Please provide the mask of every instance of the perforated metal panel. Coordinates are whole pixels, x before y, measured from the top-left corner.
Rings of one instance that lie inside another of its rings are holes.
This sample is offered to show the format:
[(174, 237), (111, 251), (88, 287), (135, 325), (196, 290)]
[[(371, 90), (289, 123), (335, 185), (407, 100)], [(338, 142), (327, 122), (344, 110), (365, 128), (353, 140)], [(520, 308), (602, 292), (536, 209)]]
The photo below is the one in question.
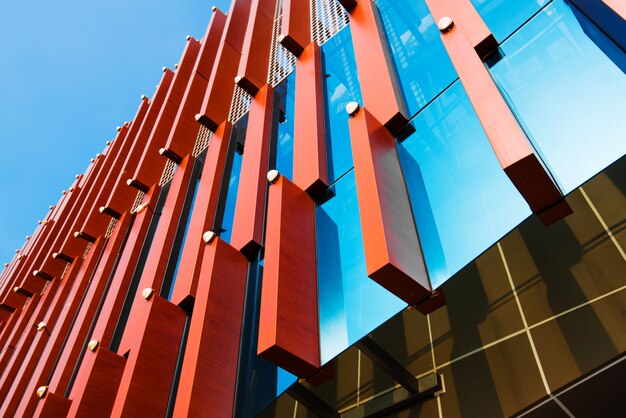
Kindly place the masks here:
[(252, 99), (250, 95), (236, 84), (230, 109), (228, 119), (231, 123), (235, 123), (249, 111)]
[(349, 24), (349, 18), (348, 14), (342, 6), (335, 0), (311, 0), (312, 19), (311, 26), (311, 35), (314, 42), (321, 46), (342, 29)]
[(282, 1), (278, 1), (273, 27), (271, 52), (268, 76), (268, 83), (274, 87), (277, 85), (290, 74), (292, 73), (295, 67), (296, 57), (288, 51), (277, 41), (282, 29)]
[(118, 221), (114, 218), (113, 217), (110, 221), (110, 222), (105, 233), (105, 237), (108, 238), (111, 236), (117, 222)]
[(135, 211), (135, 210), (142, 202), (145, 195), (145, 193), (141, 191), (139, 191), (136, 196), (136, 197), (132, 206), (131, 212)]
[(173, 177), (175, 171), (176, 165), (173, 161), (168, 159), (164, 168), (161, 178), (159, 182), (159, 186), (161, 186), (165, 184), (170, 181)]
[(210, 142), (211, 138), (213, 134), (209, 129), (201, 125), (199, 129), (198, 135), (193, 148), (192, 153), (192, 157), (196, 157), (202, 153), (208, 146)]
[(92, 243), (88, 243), (87, 247), (86, 247), (84, 252), (82, 256), (83, 259), (86, 259), (88, 255), (90, 250), (92, 247)]

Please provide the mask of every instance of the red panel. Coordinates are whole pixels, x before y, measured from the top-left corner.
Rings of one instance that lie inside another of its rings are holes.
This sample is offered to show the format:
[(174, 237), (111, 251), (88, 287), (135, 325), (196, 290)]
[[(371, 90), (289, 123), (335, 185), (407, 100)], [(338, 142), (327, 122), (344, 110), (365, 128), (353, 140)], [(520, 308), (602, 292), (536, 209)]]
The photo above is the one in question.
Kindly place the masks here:
[(149, 301), (138, 301), (133, 308), (133, 313), (139, 317), (135, 323), (139, 327), (132, 329), (126, 329), (126, 333), (132, 332), (134, 343), (128, 354), (126, 365), (123, 372), (111, 416), (138, 417), (151, 417), (164, 416), (168, 400), (176, 362), (179, 351), (186, 316), (183, 310), (160, 297), (155, 296)]
[(117, 392), (126, 361), (124, 357), (103, 348), (102, 343), (95, 353), (87, 350), (80, 371), (73, 386), (69, 399), (73, 400), (67, 417), (73, 417), (91, 418), (98, 417), (110, 417)]
[(444, 17), (450, 17), (455, 23), (459, 23), (464, 28), (469, 39), (479, 56), (484, 57), (497, 48), (498, 44), (494, 37), (485, 23), (472, 4), (470, 0), (448, 0), (444, 2), (437, 0), (425, 0), (428, 6), (435, 22), (437, 22)]
[(256, 253), (262, 245), (265, 204), (267, 189), (266, 174), (268, 170), (269, 149), (271, 142), (272, 116), (273, 111), (274, 91), (271, 86), (265, 85), (257, 94), (252, 101), (248, 119), (248, 127), (246, 133), (245, 146), (240, 175), (231, 239), (231, 245), (245, 254), (250, 256)]
[(279, 39), (280, 43), (289, 51), (297, 57), (311, 41), (310, 29), (311, 25), (310, 10), (310, 0), (283, 0), (282, 10), (282, 30)]
[(68, 383), (76, 363), (81, 353), (83, 343), (87, 338), (93, 320), (98, 311), (98, 307), (103, 297), (106, 297), (107, 283), (112, 271), (115, 266), (117, 256), (121, 250), (130, 224), (131, 216), (125, 212), (117, 224), (101, 256), (97, 270), (92, 279), (92, 284), (89, 288), (74, 321), (72, 328), (64, 348), (60, 356), (49, 384), (50, 390), (56, 393), (63, 393)]
[(45, 398), (37, 412), (37, 418), (54, 418), (65, 417), (69, 410), (72, 401), (61, 396), (52, 393), (48, 393)]
[(128, 171), (132, 173), (125, 181), (131, 178), (149, 187), (158, 182), (162, 173), (166, 160), (159, 154), (159, 150), (165, 146), (181, 105), (184, 94), (189, 82), (200, 48), (200, 43), (193, 38), (189, 38), (162, 108), (146, 146), (136, 166), (130, 166)]
[(265, 253), (265, 265), (263, 274), (258, 343), (258, 355), (294, 374), (301, 377), (312, 375), (320, 367), (318, 315), (315, 228), (315, 203), (308, 195), (284, 177), (280, 177), (276, 183), (269, 188)]
[(328, 188), (325, 129), (324, 125), (325, 117), (324, 113), (321, 54), (320, 47), (314, 43), (309, 43), (297, 60), (296, 70), (295, 114), (294, 127), (294, 145), (293, 182), (300, 188), (308, 192), (311, 196), (315, 197)]
[(398, 157), (394, 138), (367, 109), (361, 109), (349, 122), (360, 216), (367, 271), (369, 277), (409, 304), (414, 304), (431, 296), (431, 289), (412, 215), (410, 203)]
[[(157, 289), (161, 288), (178, 225), (178, 221), (181, 216), (195, 160), (191, 156), (187, 156), (181, 163), (178, 169), (177, 169), (171, 182), (166, 201), (161, 211), (159, 223), (154, 235), (152, 244), (147, 258), (138, 289), (140, 291), (147, 287)], [(135, 300), (140, 300), (141, 296), (137, 295)]]
[(477, 115), (503, 169), (528, 203), (532, 210), (547, 224), (570, 214), (571, 210), (557, 187), (539, 159), (534, 153), (524, 133), (518, 124), (482, 61), (475, 52), (470, 41), (458, 23), (451, 30), (442, 36), (444, 44)]
[(228, 14), (223, 36), (218, 50), (216, 59), (209, 79), (207, 91), (202, 104), (200, 113), (195, 117), (198, 121), (214, 132), (227, 118), (235, 86), (234, 80), (237, 74), (247, 24), (252, 0), (233, 0)]
[(153, 215), (153, 211), (160, 192), (160, 186), (154, 186), (142, 201), (148, 205), (145, 209), (136, 214), (129, 232), (113, 278), (93, 331), (90, 337), (97, 339), (105, 346), (109, 345), (123, 305), (127, 289), (131, 280)]
[(208, 148), (195, 203), (186, 238), (174, 289), (171, 300), (177, 304), (184, 305), (191, 304), (196, 291), (203, 251), (206, 245), (202, 239), (203, 233), (212, 229), (214, 223), (230, 135), (232, 126), (229, 122), (223, 122), (216, 131)]
[(225, 242), (218, 238), (208, 245), (203, 257), (201, 271), (202, 279), (199, 284), (188, 336), (175, 407), (174, 416), (191, 417), (206, 415), (206, 411), (211, 411), (211, 417), (232, 417), (234, 403), (238, 361), (248, 264), (244, 256)]
[[(3, 396), (0, 399), (4, 399), (7, 390), (6, 385), (10, 387), (12, 383), (12, 379), (17, 370), (10, 370), (13, 363), (12, 359), (15, 354), (15, 350), (24, 334), (34, 329), (33, 325), (39, 323), (32, 320), (33, 314), (36, 312), (40, 296), (38, 292), (34, 298), (21, 305), (13, 314), (16, 318), (16, 320), (3, 336), (3, 343), (12, 348), (12, 351), (3, 351), (0, 355), (0, 372), (3, 372), (1, 381), (2, 385), (0, 389)], [(18, 354), (21, 354), (18, 349)]]
[(405, 126), (408, 121), (401, 94), (395, 75), (395, 70), (391, 65), (387, 55), (388, 51), (384, 34), (377, 23), (378, 16), (375, 5), (369, 1), (361, 1), (350, 11), (350, 29), (352, 34), (355, 56), (364, 104), (370, 111), (390, 132), (395, 133), (400, 129)]
[(36, 389), (47, 383), (48, 376), (54, 368), (57, 357), (72, 323), (74, 316), (79, 308), (81, 299), (89, 284), (89, 279), (95, 270), (98, 263), (100, 253), (104, 245), (104, 239), (97, 239), (87, 258), (83, 262), (74, 281), (74, 285), (64, 304), (54, 328), (50, 330), (51, 334), (44, 350), (38, 360), (37, 367), (31, 376), (24, 375), (25, 386), (20, 380), (15, 382), (7, 396), (11, 401), (3, 404), (0, 410), (0, 416), (29, 416), (33, 413), (39, 399), (36, 395)]
[(198, 133), (199, 127), (195, 117), (201, 107), (217, 52), (227, 16), (215, 8), (206, 34), (203, 39), (200, 51), (189, 83), (186, 90), (174, 122), (174, 127), (170, 132), (164, 148), (170, 152), (180, 156), (188, 155), (192, 152)]
[(243, 45), (241, 58), (236, 80), (237, 84), (251, 95), (254, 96), (258, 91), (267, 81), (272, 39), (273, 24), (276, 7), (276, 0), (253, 0), (245, 38)]

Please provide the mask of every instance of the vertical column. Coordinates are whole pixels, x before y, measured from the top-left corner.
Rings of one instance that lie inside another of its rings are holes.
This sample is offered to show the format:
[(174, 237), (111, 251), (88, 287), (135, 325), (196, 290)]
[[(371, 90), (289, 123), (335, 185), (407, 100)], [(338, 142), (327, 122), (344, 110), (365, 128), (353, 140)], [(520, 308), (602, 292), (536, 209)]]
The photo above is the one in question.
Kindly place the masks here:
[(289, 51), (296, 56), (300, 55), (304, 49), (311, 41), (311, 33), (310, 0), (283, 0), (282, 7), (282, 18), (281, 33), (277, 40)]
[(321, 55), (321, 49), (316, 43), (310, 42), (298, 58), (296, 66), (295, 118), (294, 123), (294, 165), (293, 182), (300, 188), (304, 190), (314, 197), (318, 195), (328, 187), (325, 128), (325, 120), (323, 94)]
[(266, 174), (268, 170), (268, 166), (271, 138), (274, 91), (271, 86), (265, 85), (257, 94), (252, 101), (248, 118), (248, 127), (246, 132), (245, 149), (243, 157), (231, 239), (231, 245), (249, 256), (253, 256), (262, 247), (265, 206), (267, 190)]
[(385, 36), (380, 25), (375, 4), (370, 1), (360, 1), (349, 11), (350, 21), (350, 27), (352, 35), (355, 56), (364, 104), (376, 119), (380, 121), (393, 135), (408, 123), (408, 117), (405, 110), (401, 93), (394, 69), (390, 59)]
[(409, 304), (415, 304), (430, 297), (431, 288), (421, 250), (411, 210), (410, 203), (396, 149), (395, 139), (367, 109), (355, 109), (349, 123), (360, 216), (365, 254), (367, 271), (369, 277)]
[(556, 221), (570, 214), (571, 210), (559, 189), (540, 159), (534, 152), (528, 140), (498, 89), (485, 66), (476, 52), (472, 43), (461, 26), (450, 19), (442, 18), (439, 23), (443, 42), (489, 141), (503, 169), (532, 209), (546, 225)]
[(170, 132), (163, 150), (183, 157), (191, 153), (198, 134), (198, 124), (194, 118), (201, 107), (206, 91), (226, 21), (226, 16), (215, 7), (206, 33), (202, 40), (202, 44), (192, 74), (191, 79), (184, 94), (183, 98), (174, 122), (174, 127)]
[(320, 366), (317, 290), (316, 248), (315, 231), (315, 203), (307, 194), (286, 178), (277, 176), (276, 171), (271, 171), (268, 179), (275, 182), (269, 189), (267, 217), (267, 233), (265, 245), (265, 264), (262, 284), (258, 344), (258, 355), (294, 374), (301, 377), (311, 376)]
[(246, 283), (248, 262), (243, 255), (218, 237), (209, 242), (203, 256), (201, 271), (202, 280), (198, 283), (198, 290), (188, 336), (175, 406), (174, 416), (186, 417), (201, 416), (209, 410), (212, 417), (233, 417), (233, 411)]
[(237, 74), (242, 49), (252, 0), (233, 0), (227, 18), (224, 31), (217, 54), (216, 60), (209, 80), (206, 94), (200, 112), (195, 119), (212, 131), (216, 130), (220, 124), (227, 119), (234, 90), (235, 84), (234, 80)]
[(236, 79), (235, 80), (238, 85), (252, 96), (254, 96), (267, 80), (271, 47), (273, 25), (276, 6), (276, 0), (253, 0), (242, 50), (242, 54)]
[(202, 240), (202, 234), (206, 231), (213, 229), (226, 158), (232, 125), (228, 122), (223, 122), (216, 131), (208, 148), (203, 169), (192, 216), (190, 221), (174, 289), (171, 300), (176, 304), (187, 307), (191, 306), (195, 297), (203, 251), (205, 246)]

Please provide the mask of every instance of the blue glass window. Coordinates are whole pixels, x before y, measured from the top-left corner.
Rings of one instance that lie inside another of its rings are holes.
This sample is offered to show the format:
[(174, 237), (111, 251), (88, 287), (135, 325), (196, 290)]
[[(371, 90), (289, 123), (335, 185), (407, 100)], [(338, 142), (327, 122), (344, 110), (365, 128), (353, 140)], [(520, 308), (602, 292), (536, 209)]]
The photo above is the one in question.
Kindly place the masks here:
[(316, 208), (316, 222), (320, 334), (321, 362), (327, 362), (377, 327), (407, 305), (367, 276), (354, 172), (352, 170), (333, 185), (328, 192), (329, 199)]
[(547, 0), (470, 0), (483, 19), (491, 31), (498, 42), (501, 42), (513, 32), (521, 26), (544, 6), (550, 1)]
[(272, 139), (275, 151), (269, 166), (276, 169), (284, 176), (289, 179), (293, 179), (293, 148), (294, 126), (295, 90), (295, 70), (289, 76), (276, 86), (275, 91), (275, 96), (273, 122)]
[(501, 168), (466, 94), (460, 82), (456, 82), (411, 121), (417, 131), (399, 145), (399, 155), (407, 186), (414, 216), (431, 281), (434, 287), (438, 286), (492, 245), (529, 215), (531, 210)]
[(351, 101), (362, 103), (360, 88), (352, 43), (352, 39), (349, 27), (346, 27), (323, 45), (321, 49), (323, 59), (325, 114), (326, 112), (326, 135), (328, 176), (331, 183), (353, 167), (352, 154), (348, 123), (348, 117), (344, 107)]
[(441, 40), (439, 31), (428, 8), (423, 0), (377, 0), (377, 5), (399, 81), (409, 115), (414, 115), (455, 80), (457, 76)]
[(503, 58), (492, 66), (491, 73), (538, 152), (552, 172), (564, 192), (568, 193), (626, 153), (626, 124), (624, 100), (626, 96), (626, 55), (575, 8), (571, 8), (561, 0), (556, 0), (501, 45)]

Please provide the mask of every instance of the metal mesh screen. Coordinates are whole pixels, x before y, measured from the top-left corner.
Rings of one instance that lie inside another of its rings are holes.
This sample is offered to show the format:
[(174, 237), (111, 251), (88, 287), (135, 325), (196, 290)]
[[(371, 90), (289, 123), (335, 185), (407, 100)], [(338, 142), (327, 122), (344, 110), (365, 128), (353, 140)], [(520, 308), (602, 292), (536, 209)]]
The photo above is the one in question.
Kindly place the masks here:
[(105, 237), (108, 238), (111, 236), (117, 222), (117, 219), (113, 218), (110, 221), (110, 222), (105, 233)]
[(173, 177), (175, 171), (176, 165), (173, 161), (167, 159), (167, 161), (162, 174), (161, 178), (159, 182), (159, 186), (161, 186), (165, 184), (170, 181)]
[(88, 243), (87, 247), (86, 247), (84, 252), (82, 256), (83, 259), (86, 259), (92, 246), (92, 243)]
[(278, 41), (282, 28), (282, 1), (278, 1), (273, 28), (270, 61), (268, 75), (268, 82), (273, 88), (277, 85), (290, 74), (292, 73), (295, 67), (296, 57), (283, 47)]
[(198, 135), (195, 142), (194, 147), (192, 151), (192, 155), (194, 158), (201, 154), (208, 146), (210, 142), (213, 133), (209, 129), (202, 125), (201, 125), (199, 129)]
[(145, 193), (141, 191), (140, 190), (137, 194), (131, 209), (131, 212), (134, 212), (137, 207), (141, 204), (145, 195)]
[(236, 84), (230, 109), (228, 119), (232, 123), (234, 123), (240, 119), (244, 115), (249, 111), (252, 99), (250, 95)]
[(311, 26), (311, 34), (312, 38), (318, 45), (322, 45), (342, 29), (349, 24), (349, 18), (348, 14), (343, 7), (339, 4), (337, 0), (311, 0), (312, 19)]

